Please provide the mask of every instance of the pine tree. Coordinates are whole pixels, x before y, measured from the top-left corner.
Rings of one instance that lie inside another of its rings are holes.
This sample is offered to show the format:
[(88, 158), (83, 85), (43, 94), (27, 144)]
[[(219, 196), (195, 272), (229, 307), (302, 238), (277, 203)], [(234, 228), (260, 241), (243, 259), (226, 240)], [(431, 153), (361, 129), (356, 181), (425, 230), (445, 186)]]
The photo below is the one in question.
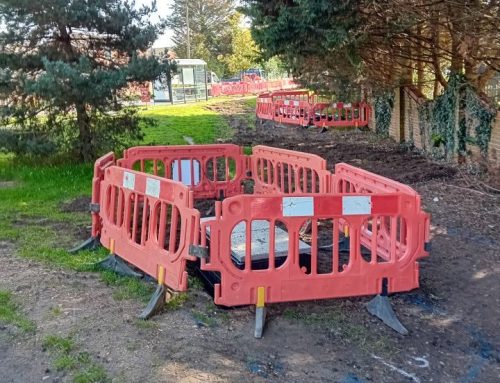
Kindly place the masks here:
[(91, 161), (98, 154), (130, 139), (140, 137), (140, 119), (135, 109), (125, 108), (120, 99), (120, 92), (132, 81), (150, 81), (162, 73), (164, 66), (153, 57), (149, 57), (144, 54), (156, 39), (163, 25), (151, 23), (148, 18), (155, 9), (155, 3), (137, 8), (133, 1), (123, 0), (0, 0), (0, 25), (5, 25), (0, 31), (0, 94), (5, 101), (0, 116), (5, 123), (31, 131), (43, 131), (61, 146), (69, 147), (81, 161)]

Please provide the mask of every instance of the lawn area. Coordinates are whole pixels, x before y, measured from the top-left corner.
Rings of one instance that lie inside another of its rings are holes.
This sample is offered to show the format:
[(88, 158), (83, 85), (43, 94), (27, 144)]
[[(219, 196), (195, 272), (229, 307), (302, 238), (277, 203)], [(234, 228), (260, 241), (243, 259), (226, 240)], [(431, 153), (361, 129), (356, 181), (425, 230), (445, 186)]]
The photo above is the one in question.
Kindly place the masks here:
[[(90, 213), (63, 208), (65, 204), (79, 197), (89, 197), (91, 193), (92, 164), (59, 163), (50, 165), (45, 161), (20, 161), (10, 154), (0, 154), (0, 241), (15, 241), (17, 252), (21, 256), (42, 261), (65, 268), (76, 270), (93, 270), (92, 265), (106, 255), (105, 250), (96, 252), (84, 251), (73, 257), (66, 251), (75, 244), (77, 235), (82, 236), (82, 230), (90, 226)], [(210, 104), (227, 101), (223, 98), (195, 104), (154, 106), (140, 112), (146, 116), (157, 120), (156, 126), (144, 127), (145, 138), (144, 144), (168, 145), (188, 143), (185, 137), (190, 137), (196, 144), (211, 143), (220, 137), (227, 138), (231, 133), (229, 126), (221, 115), (205, 107)], [(134, 280), (124, 280), (102, 272), (102, 278), (104, 282), (117, 288), (116, 296), (124, 298), (132, 296), (142, 299), (151, 292), (145, 289)]]
[[(153, 118), (157, 125), (152, 127), (146, 126), (144, 128), (145, 137), (143, 142), (147, 145), (180, 145), (189, 143), (190, 138), (196, 144), (206, 144), (214, 142), (218, 138), (230, 138), (232, 133), (227, 123), (221, 115), (207, 108), (208, 105), (223, 102), (229, 100), (226, 98), (216, 98), (205, 102), (177, 105), (162, 105), (149, 107), (141, 112), (144, 116)], [(246, 99), (246, 102), (255, 103), (255, 97)]]

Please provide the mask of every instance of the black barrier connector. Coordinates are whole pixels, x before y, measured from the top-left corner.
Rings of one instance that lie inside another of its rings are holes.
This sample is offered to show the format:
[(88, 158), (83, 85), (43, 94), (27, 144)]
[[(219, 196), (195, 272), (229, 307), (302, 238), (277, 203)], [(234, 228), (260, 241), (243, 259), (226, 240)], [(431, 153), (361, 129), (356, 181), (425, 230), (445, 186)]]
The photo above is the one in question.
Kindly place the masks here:
[(96, 250), (100, 245), (99, 237), (90, 237), (82, 243), (73, 248), (67, 251), (70, 252), (68, 253), (75, 254), (79, 252), (79, 251), (86, 250)]
[(407, 335), (408, 331), (402, 324), (397, 317), (390, 303), (388, 296), (388, 279), (383, 277), (382, 282), (382, 290), (381, 294), (375, 296), (366, 306), (368, 311), (371, 315), (375, 316), (381, 320), (385, 324), (397, 332), (403, 335)]
[(138, 316), (139, 319), (145, 320), (149, 319), (161, 310), (166, 300), (167, 288), (162, 284), (158, 284), (158, 285), (150, 300), (147, 305), (144, 309)]
[(115, 254), (109, 254), (106, 258), (95, 264), (96, 267), (101, 268), (115, 272), (120, 275), (124, 276), (135, 277), (139, 278), (143, 277), (143, 274), (135, 271), (126, 263), (119, 257)]

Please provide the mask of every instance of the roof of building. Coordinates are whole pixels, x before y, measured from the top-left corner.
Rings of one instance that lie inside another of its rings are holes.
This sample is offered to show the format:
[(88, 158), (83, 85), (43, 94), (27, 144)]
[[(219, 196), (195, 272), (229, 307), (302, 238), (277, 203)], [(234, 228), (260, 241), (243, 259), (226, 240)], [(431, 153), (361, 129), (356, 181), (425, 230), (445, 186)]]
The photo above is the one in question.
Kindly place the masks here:
[(177, 61), (178, 66), (182, 66), (199, 65), (206, 65), (208, 64), (204, 61), (200, 59), (175, 59), (176, 63)]

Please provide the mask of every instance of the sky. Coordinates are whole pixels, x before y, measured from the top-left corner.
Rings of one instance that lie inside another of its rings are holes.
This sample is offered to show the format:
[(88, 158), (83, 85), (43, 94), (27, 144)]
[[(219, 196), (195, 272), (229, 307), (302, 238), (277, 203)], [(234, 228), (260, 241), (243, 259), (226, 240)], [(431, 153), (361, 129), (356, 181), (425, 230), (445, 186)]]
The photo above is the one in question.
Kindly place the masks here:
[[(172, 3), (172, 0), (157, 0), (157, 17), (167, 17), (170, 13), (169, 8)], [(172, 35), (170, 30), (166, 30), (164, 34), (160, 36), (158, 40), (154, 43), (153, 47), (159, 47), (157, 48), (168, 47), (171, 45), (171, 37)], [(151, 4), (151, 0), (136, 0), (137, 7), (144, 4)]]

